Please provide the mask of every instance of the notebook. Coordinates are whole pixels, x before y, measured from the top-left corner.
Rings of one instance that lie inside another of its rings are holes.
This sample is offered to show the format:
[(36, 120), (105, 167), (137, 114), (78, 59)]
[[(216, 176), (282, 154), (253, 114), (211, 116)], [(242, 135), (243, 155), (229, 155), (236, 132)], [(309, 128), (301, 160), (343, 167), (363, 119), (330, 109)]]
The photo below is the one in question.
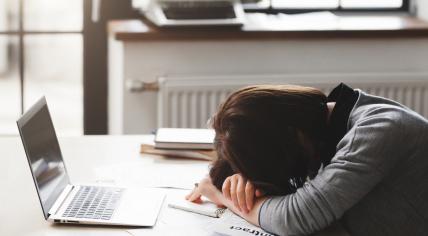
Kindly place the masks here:
[(176, 197), (170, 200), (168, 204), (169, 207), (186, 211), (203, 215), (218, 218), (225, 212), (226, 208), (221, 208), (219, 207), (215, 204), (205, 199), (204, 198), (202, 203), (195, 203), (185, 200), (184, 196), (179, 196), (181, 197)]
[(156, 133), (155, 140), (155, 148), (160, 149), (201, 149), (210, 150), (214, 148), (214, 144), (215, 132), (213, 129), (197, 129), (175, 128), (159, 128)]
[(155, 145), (145, 144), (141, 144), (140, 151), (142, 153), (150, 154), (154, 155), (158, 155), (171, 158), (187, 159), (204, 160), (211, 161), (216, 159), (217, 155), (215, 151), (213, 150), (197, 150), (175, 149), (157, 149), (153, 146)]

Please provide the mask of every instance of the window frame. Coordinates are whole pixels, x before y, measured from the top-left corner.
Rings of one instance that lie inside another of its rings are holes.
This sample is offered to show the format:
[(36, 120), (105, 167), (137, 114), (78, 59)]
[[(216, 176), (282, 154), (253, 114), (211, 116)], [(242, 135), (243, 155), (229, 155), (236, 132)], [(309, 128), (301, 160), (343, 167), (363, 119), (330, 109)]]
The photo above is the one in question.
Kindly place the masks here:
[[(81, 30), (26, 30), (24, 26), (25, 15), (24, 11), (25, 5), (25, 0), (18, 0), (18, 10), (17, 14), (18, 20), (18, 25), (17, 29), (9, 30), (0, 30), (0, 36), (13, 36), (17, 37), (18, 41), (18, 76), (19, 80), (20, 106), (20, 111), (22, 115), (25, 111), (25, 84), (26, 78), (25, 74), (26, 70), (25, 65), (25, 59), (26, 51), (25, 40), (26, 36), (31, 35), (68, 35), (70, 34), (75, 35), (79, 35), (83, 38), (84, 34), (83, 25)], [(82, 4), (82, 13), (83, 10), (84, 4)], [(84, 128), (81, 132), (84, 133)], [(83, 57), (82, 60), (83, 63)]]
[(255, 3), (244, 4), (244, 11), (248, 13), (261, 13), (276, 14), (281, 13), (292, 14), (312, 12), (321, 11), (329, 11), (333, 13), (406, 13), (410, 12), (410, 0), (403, 0), (403, 5), (399, 8), (343, 8), (340, 6), (337, 8), (291, 8), (293, 9), (287, 8), (274, 8), (270, 5), (267, 7), (259, 7), (251, 6)]

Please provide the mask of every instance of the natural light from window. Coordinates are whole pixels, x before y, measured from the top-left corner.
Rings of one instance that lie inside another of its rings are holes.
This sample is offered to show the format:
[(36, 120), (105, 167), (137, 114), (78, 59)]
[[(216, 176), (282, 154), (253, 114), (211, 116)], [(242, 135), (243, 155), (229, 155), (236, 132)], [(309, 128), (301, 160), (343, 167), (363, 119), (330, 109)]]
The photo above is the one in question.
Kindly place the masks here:
[[(55, 126), (60, 135), (83, 135), (83, 38), (82, 34), (83, 22), (83, 0), (24, 0), (24, 47), (25, 51), (24, 60), (24, 109), (27, 109), (42, 96), (47, 97)], [(13, 0), (0, 0), (0, 125), (0, 135), (17, 134), (15, 121), (19, 117), (21, 109), (21, 102), (19, 68), (19, 48), (18, 27), (19, 17), (18, 13), (19, 1)]]
[(403, 5), (403, 0), (272, 0), (272, 4), (274, 8), (304, 9), (331, 9), (338, 8), (340, 4), (340, 6), (344, 8), (399, 8)]

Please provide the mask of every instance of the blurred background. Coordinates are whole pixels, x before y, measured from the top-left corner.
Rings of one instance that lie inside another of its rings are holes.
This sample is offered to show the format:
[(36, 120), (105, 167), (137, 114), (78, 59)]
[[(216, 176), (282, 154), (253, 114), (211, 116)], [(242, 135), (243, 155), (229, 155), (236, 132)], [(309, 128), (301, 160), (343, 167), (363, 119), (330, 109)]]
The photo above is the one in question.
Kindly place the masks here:
[[(94, 60), (106, 61), (106, 45), (105, 20), (122, 14), (132, 16), (132, 12), (123, 11), (122, 8), (131, 9), (131, 1), (104, 1), (105, 14), (101, 23), (89, 20), (93, 3), (89, 0), (0, 0), (0, 134), (16, 134), (15, 119), (39, 98), (43, 95), (47, 97), (56, 128), (60, 134), (69, 135), (82, 135), (84, 131), (84, 46), (85, 10), (88, 23), (86, 27), (90, 32), (85, 33), (96, 41), (90, 48), (97, 47), (96, 42), (97, 38), (101, 38), (100, 43), (100, 56)], [(114, 8), (118, 10), (112, 12)]]
[[(14, 122), (21, 112), (29, 107), (39, 98), (44, 95), (49, 99), (57, 128), (61, 133), (74, 135), (83, 134), (83, 4), (83, 0), (30, 0), (20, 1), (0, 0), (0, 50), (0, 133), (7, 134), (14, 134), (16, 129)], [(24, 52), (21, 61), (21, 45)], [(21, 67), (23, 73), (21, 78), (20, 71)], [(20, 41), (22, 35), (22, 46)]]
[[(43, 95), (47, 97), (58, 133), (62, 135), (102, 134), (108, 133), (108, 94), (107, 90), (108, 70), (108, 37), (107, 26), (109, 21), (120, 19), (141, 19), (140, 9), (136, 7), (147, 1), (115, 0), (0, 0), (0, 135), (16, 134), (15, 121), (17, 117)], [(368, 13), (373, 14), (407, 14), (425, 19), (428, 11), (426, 1), (398, 0), (282, 0), (262, 1), (249, 0), (242, 2), (246, 12), (275, 13), (295, 13), (326, 10), (336, 13), (354, 12), (358, 14)]]

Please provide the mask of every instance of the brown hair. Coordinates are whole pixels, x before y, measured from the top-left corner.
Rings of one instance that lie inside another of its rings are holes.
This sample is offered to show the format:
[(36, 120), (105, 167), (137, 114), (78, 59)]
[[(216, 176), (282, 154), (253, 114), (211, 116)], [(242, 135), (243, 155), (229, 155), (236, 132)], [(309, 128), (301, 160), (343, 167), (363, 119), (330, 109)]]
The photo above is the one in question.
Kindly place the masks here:
[(212, 125), (216, 132), (215, 147), (219, 157), (213, 164), (209, 173), (215, 186), (220, 189), (225, 178), (235, 173), (239, 173), (254, 183), (257, 187), (269, 194), (286, 194), (294, 192), (297, 188), (302, 186), (307, 179), (313, 177), (321, 164), (314, 158), (319, 151), (327, 123), (327, 97), (319, 90), (314, 88), (289, 85), (258, 85), (243, 88), (231, 94), (219, 108), (217, 113), (212, 120)]

